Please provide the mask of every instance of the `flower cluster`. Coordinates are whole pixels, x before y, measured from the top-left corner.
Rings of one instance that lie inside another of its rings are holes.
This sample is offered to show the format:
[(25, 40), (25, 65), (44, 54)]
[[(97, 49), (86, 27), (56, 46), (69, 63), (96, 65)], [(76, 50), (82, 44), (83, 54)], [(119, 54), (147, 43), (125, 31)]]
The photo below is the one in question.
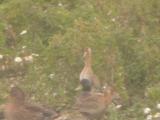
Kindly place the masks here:
[(160, 104), (159, 102), (156, 106), (156, 112), (152, 112), (152, 109), (148, 107), (144, 108), (144, 110), (143, 110), (145, 117), (146, 115), (146, 120), (159, 120), (160, 118)]
[(14, 62), (19, 63), (23, 62), (24, 61), (29, 62), (33, 62), (33, 57), (36, 56), (36, 57), (40, 55), (33, 53), (31, 55), (27, 55), (23, 57), (20, 57), (18, 56), (14, 58)]
[[(28, 64), (33, 62), (36, 56), (37, 57), (40, 55), (35, 53), (26, 54), (25, 50), (24, 52), (23, 50), (23, 54), (19, 55), (13, 57), (6, 54), (7, 55), (0, 54), (0, 70), (5, 71), (3, 70), (7, 70), (11, 68), (15, 65), (22, 66), (27, 63)], [(26, 47), (27, 46), (23, 46), (22, 49), (25, 49)]]

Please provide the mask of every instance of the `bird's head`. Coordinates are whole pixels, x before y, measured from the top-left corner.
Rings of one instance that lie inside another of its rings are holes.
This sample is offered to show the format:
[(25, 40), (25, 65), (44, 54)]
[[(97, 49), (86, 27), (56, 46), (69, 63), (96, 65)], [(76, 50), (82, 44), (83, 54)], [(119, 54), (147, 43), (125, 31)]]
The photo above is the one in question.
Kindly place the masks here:
[(89, 57), (90, 55), (91, 57), (92, 52), (91, 48), (86, 48), (84, 52), (83, 57), (85, 59)]
[(86, 65), (87, 64), (91, 64), (92, 51), (91, 48), (86, 48), (83, 55), (83, 59)]

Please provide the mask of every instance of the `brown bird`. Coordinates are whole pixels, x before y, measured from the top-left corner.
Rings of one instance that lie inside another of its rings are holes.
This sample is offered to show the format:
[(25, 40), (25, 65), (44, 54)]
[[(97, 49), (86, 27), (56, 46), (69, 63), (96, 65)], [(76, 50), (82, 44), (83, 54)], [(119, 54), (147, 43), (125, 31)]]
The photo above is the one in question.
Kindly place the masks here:
[(84, 67), (81, 72), (80, 75), (80, 82), (83, 88), (87, 86), (93, 88), (93, 90), (100, 90), (101, 87), (100, 82), (96, 75), (94, 73), (92, 69), (92, 52), (91, 48), (87, 48), (86, 51), (85, 51), (83, 56), (84, 60)]
[(9, 98), (9, 102), (5, 105), (4, 111), (4, 115), (6, 119), (7, 120), (52, 120), (56, 117), (59, 115), (53, 110), (48, 109), (41, 106), (28, 104), (25, 100), (25, 95), (23, 91), (19, 88), (17, 87), (13, 87), (10, 92)]
[(77, 99), (75, 104), (74, 109), (77, 110), (85, 116), (90, 120), (95, 120), (93, 119), (100, 120), (103, 115), (104, 114), (107, 107), (114, 99), (119, 99), (119, 95), (118, 94), (113, 87), (109, 87), (109, 86), (102, 92), (94, 92), (87, 90), (89, 91), (83, 91), (79, 97)]

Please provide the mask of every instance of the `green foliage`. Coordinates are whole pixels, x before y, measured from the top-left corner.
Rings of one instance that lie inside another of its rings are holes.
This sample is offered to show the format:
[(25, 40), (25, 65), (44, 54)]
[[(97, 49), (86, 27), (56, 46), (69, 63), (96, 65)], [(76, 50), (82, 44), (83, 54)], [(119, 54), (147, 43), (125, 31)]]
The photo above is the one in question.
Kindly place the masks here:
[[(2, 78), (1, 77), (0, 85), (1, 91), (0, 98), (0, 102), (3, 102), (10, 85), (17, 84), (23, 88), (28, 94), (30, 92), (29, 99), (51, 105), (63, 107), (67, 107), (73, 103), (76, 93), (75, 89), (79, 84), (79, 74), (83, 66), (82, 56), (84, 48), (89, 47), (93, 48), (93, 68), (95, 72), (99, 77), (103, 84), (107, 83), (114, 84), (125, 102), (131, 100), (134, 105), (129, 107), (125, 112), (112, 114), (112, 108), (110, 119), (128, 119), (126, 115), (127, 111), (134, 116), (138, 115), (139, 119), (143, 119), (140, 114), (140, 106), (136, 106), (134, 100), (138, 98), (141, 104), (140, 98), (144, 98), (144, 93), (148, 92), (149, 97), (147, 99), (156, 102), (159, 100), (159, 87), (156, 86), (160, 84), (160, 63), (159, 65), (160, 57), (160, 34), (159, 36), (160, 28), (160, 6), (159, 8), (160, 1), (156, 0), (148, 0), (144, 1), (140, 0), (111, 0), (60, 0), (1, 0), (0, 5), (0, 54), (7, 56), (11, 56), (13, 62), (15, 57), (20, 56), (22, 54), (35, 53), (40, 55), (35, 57), (32, 63), (25, 65), (24, 75), (20, 76), (7, 76)], [(5, 46), (6, 38), (4, 31), (5, 27), (10, 24), (11, 24), (16, 35), (16, 48), (12, 49)], [(12, 64), (12, 72), (16, 73), (21, 70), (19, 66), (14, 68)], [(27, 34), (21, 35), (20, 34), (22, 30), (27, 30)], [(3, 63), (0, 59), (0, 70)], [(133, 108), (135, 111), (139, 110), (138, 112), (133, 113)], [(21, 48), (26, 45), (26, 48)], [(4, 73), (10, 72), (9, 70)]]
[(156, 103), (159, 102), (160, 97), (160, 93), (159, 84), (158, 84), (153, 87), (149, 87), (146, 92), (147, 96), (148, 97), (149, 97), (152, 103)]

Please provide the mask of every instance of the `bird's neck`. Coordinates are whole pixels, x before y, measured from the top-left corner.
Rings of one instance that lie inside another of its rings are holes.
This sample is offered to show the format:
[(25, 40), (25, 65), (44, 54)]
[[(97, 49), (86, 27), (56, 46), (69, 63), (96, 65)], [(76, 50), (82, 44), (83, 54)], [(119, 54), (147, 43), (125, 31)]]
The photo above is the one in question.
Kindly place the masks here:
[(86, 67), (91, 67), (92, 66), (92, 62), (91, 55), (87, 56), (84, 62)]

